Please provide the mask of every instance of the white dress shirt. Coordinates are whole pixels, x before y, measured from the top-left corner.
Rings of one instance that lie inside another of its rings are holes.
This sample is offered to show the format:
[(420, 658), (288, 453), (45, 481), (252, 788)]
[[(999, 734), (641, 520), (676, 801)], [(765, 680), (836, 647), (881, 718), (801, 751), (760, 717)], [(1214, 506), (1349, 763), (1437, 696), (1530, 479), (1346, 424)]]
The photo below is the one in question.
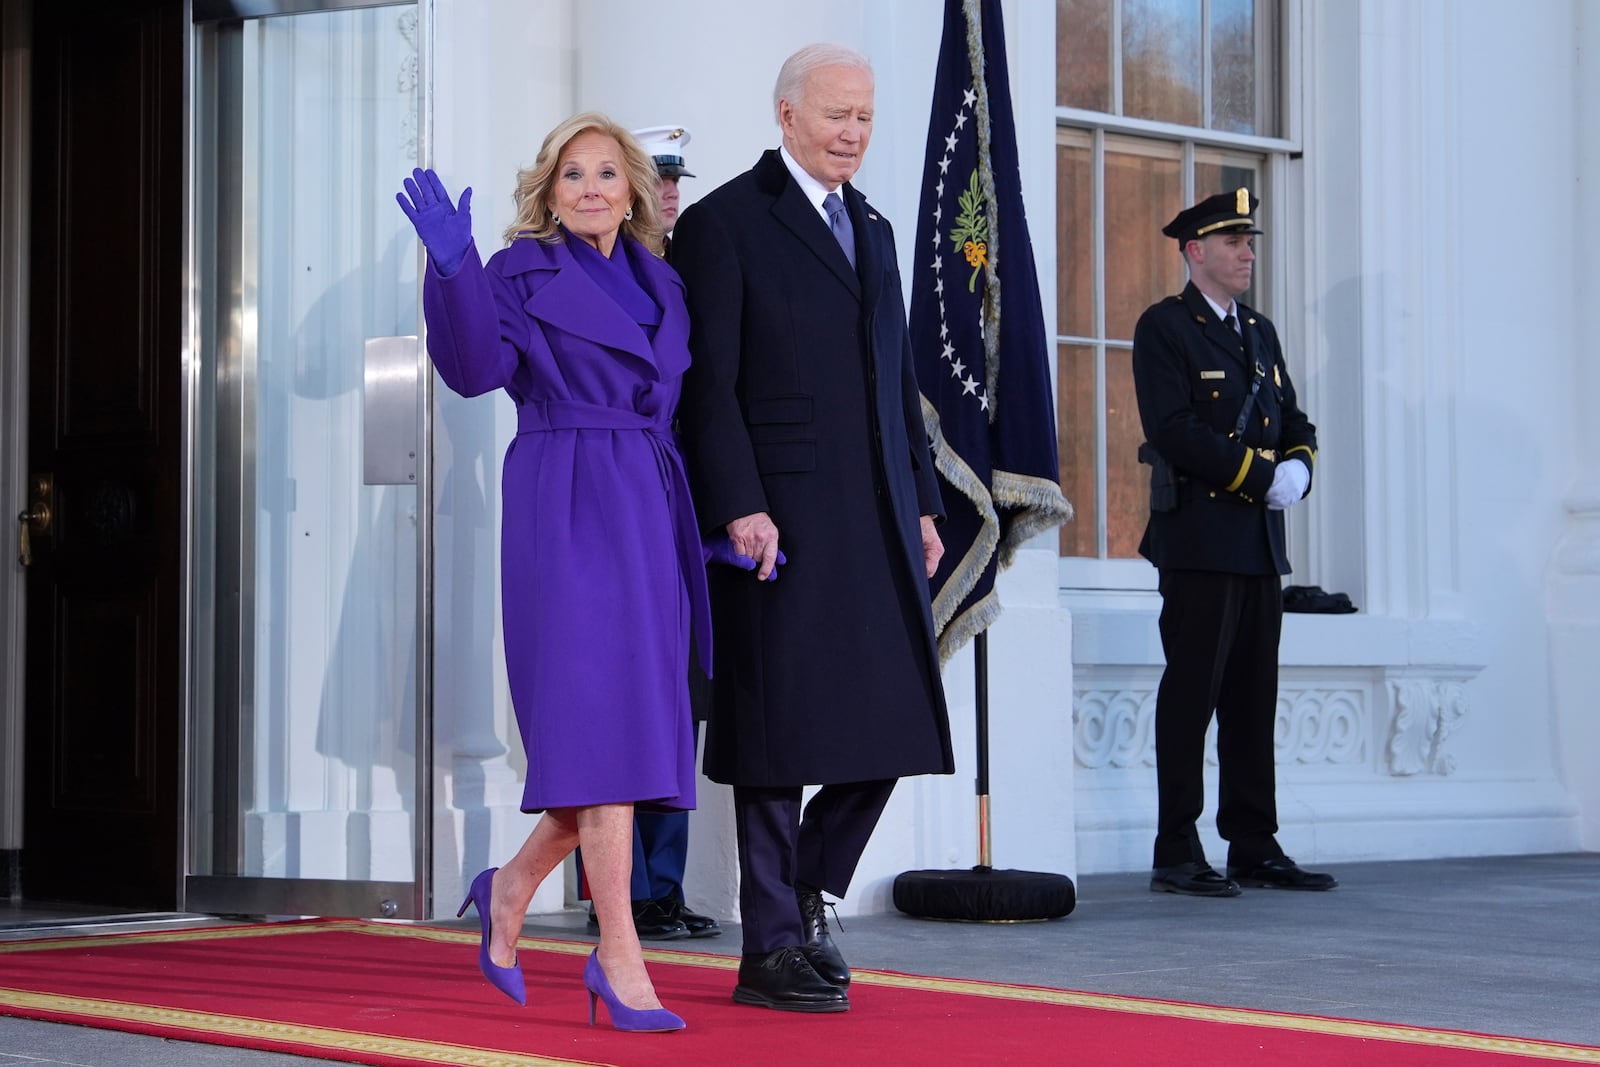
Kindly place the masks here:
[(829, 190), (808, 173), (788, 152), (786, 147), (780, 145), (779, 152), (781, 158), (800, 189), (811, 203), (825, 223), (831, 225), (828, 213), (823, 204), (825, 197), (836, 190)]

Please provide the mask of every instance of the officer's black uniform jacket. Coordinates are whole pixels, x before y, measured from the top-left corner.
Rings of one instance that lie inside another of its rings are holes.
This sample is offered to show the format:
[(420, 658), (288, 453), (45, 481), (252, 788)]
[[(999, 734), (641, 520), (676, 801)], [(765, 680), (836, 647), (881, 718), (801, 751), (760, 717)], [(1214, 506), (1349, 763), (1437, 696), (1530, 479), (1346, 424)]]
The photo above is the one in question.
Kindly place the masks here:
[[(1268, 510), (1265, 499), (1277, 462), (1296, 457), (1314, 471), (1316, 431), (1298, 405), (1276, 332), (1270, 320), (1250, 308), (1237, 304), (1243, 337), (1226, 327), (1192, 282), (1181, 292), (1146, 309), (1135, 329), (1132, 366), (1140, 417), (1146, 438), (1173, 469), (1178, 481), (1177, 510), (1151, 514), (1139, 551), (1159, 568), (1201, 570), (1255, 575), (1288, 574), (1283, 510)], [(1232, 436), (1257, 364), (1264, 375), (1241, 440)]]

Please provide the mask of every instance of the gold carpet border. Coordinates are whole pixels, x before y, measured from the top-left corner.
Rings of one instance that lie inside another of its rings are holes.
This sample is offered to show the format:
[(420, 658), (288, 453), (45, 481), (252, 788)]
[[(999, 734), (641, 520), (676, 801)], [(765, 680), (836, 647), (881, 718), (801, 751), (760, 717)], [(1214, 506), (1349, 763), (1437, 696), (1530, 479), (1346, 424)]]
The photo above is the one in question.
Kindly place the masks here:
[[(1298, 1031), (1326, 1035), (1492, 1052), (1564, 1062), (1600, 1064), (1600, 1048), (1393, 1024), (1177, 1002), (992, 982), (852, 969), (852, 984), (946, 993), (1200, 1021)], [(476, 931), (362, 919), (314, 919), (241, 926), (86, 935), (34, 941), (0, 942), (0, 953), (72, 947), (91, 941), (96, 947), (152, 940), (175, 942), (282, 936), (313, 932), (339, 932), (476, 945), (481, 935)], [(738, 957), (698, 952), (654, 949), (644, 951), (648, 961), (731, 971), (737, 969)], [(569, 955), (589, 955), (593, 943), (525, 936), (518, 939), (519, 948)], [(470, 1061), (470, 1067), (538, 1067), (586, 1062), (532, 1057), (503, 1058)], [(226, 1016), (207, 1016), (136, 1005), (120, 1005), (128, 1011), (198, 1018), (232, 1019)], [(250, 1020), (253, 1025), (310, 1033), (300, 1027)], [(118, 1004), (110, 1001), (82, 1001), (55, 996), (66, 1004)], [(0, 993), (42, 998), (47, 995), (0, 989)], [(419, 1043), (417, 1047), (454, 1049), (450, 1046)], [(492, 1057), (501, 1054), (474, 1049), (480, 1055)], [(336, 1044), (327, 1047), (368, 1047)]]
[[(477, 946), (481, 936), (478, 931), (363, 919), (312, 919), (252, 924), (183, 929), (132, 931), (118, 934), (103, 933), (79, 934), (67, 937), (0, 942), (0, 954), (156, 942), (173, 943), (292, 936), (306, 933), (343, 932)], [(736, 971), (738, 958), (715, 954), (651, 949), (645, 951), (646, 960)], [(593, 943), (525, 936), (518, 938), (519, 948), (569, 955), (587, 956), (593, 949)]]
[(1163, 1017), (1307, 1032), (1316, 1034), (1446, 1047), (1568, 1062), (1600, 1064), (1600, 1048), (1383, 1023), (1167, 1001), (963, 979), (951, 979), (852, 969), (852, 985), (871, 985), (971, 995), (1060, 1006), (1077, 1007)]
[(291, 1024), (242, 1016), (186, 1011), (140, 1004), (48, 994), (0, 987), (0, 1003), (18, 1008), (59, 1013), (87, 1019), (167, 1027), (192, 1033), (276, 1041), (312, 1049), (360, 1052), (463, 1067), (602, 1067), (593, 1061), (518, 1054), (470, 1046), (387, 1037), (363, 1032)]

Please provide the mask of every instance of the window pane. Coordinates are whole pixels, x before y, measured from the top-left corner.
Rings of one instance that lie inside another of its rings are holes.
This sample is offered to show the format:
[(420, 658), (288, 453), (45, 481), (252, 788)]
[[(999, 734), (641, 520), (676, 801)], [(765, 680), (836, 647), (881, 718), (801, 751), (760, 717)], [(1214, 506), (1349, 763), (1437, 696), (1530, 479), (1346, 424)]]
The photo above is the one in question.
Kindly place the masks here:
[(1057, 294), (1058, 334), (1074, 336), (1094, 336), (1094, 301), (1092, 145), (1089, 135), (1082, 130), (1058, 130)]
[(1105, 155), (1106, 338), (1131, 342), (1135, 323), (1144, 310), (1163, 296), (1181, 290), (1185, 275), (1177, 244), (1159, 231), (1182, 207), (1182, 177), (1179, 145), (1109, 138)]
[(1060, 553), (1065, 556), (1096, 557), (1099, 520), (1097, 497), (1097, 445), (1095, 370), (1096, 350), (1092, 346), (1058, 345), (1057, 385), (1059, 469), (1063, 492), (1075, 510), (1074, 520), (1059, 527)]
[(1107, 112), (1111, 111), (1111, 0), (1057, 0), (1057, 102), (1060, 106)]
[[(1240, 157), (1226, 157), (1216, 153), (1196, 151), (1195, 180), (1196, 200), (1221, 192), (1229, 192), (1245, 186), (1254, 195), (1261, 197), (1259, 161)], [(1248, 306), (1256, 306), (1254, 280), (1265, 266), (1258, 260), (1250, 289), (1238, 297), (1239, 301)], [(1262, 216), (1264, 205), (1259, 206), (1255, 217), (1258, 228), (1264, 229)], [(1258, 258), (1263, 252), (1259, 240), (1256, 247)]]
[(1123, 113), (1129, 116), (1197, 126), (1202, 123), (1201, 0), (1126, 0), (1123, 9)]
[(1148, 515), (1150, 468), (1137, 462), (1137, 450), (1144, 437), (1138, 413), (1131, 369), (1131, 349), (1108, 349), (1106, 379), (1107, 488), (1106, 519), (1109, 558), (1136, 558)]
[(1212, 117), (1210, 125), (1216, 129), (1254, 134), (1259, 131), (1257, 109), (1256, 0), (1211, 0)]

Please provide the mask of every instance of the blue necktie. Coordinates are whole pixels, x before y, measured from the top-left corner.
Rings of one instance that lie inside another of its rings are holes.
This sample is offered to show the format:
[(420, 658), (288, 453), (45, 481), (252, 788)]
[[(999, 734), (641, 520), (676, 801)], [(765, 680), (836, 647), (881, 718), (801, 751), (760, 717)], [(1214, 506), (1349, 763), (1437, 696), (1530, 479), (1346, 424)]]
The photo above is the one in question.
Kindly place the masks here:
[(825, 197), (823, 205), (828, 214), (830, 227), (852, 268), (856, 267), (855, 246), (852, 224), (847, 210), (838, 192), (830, 192)]

